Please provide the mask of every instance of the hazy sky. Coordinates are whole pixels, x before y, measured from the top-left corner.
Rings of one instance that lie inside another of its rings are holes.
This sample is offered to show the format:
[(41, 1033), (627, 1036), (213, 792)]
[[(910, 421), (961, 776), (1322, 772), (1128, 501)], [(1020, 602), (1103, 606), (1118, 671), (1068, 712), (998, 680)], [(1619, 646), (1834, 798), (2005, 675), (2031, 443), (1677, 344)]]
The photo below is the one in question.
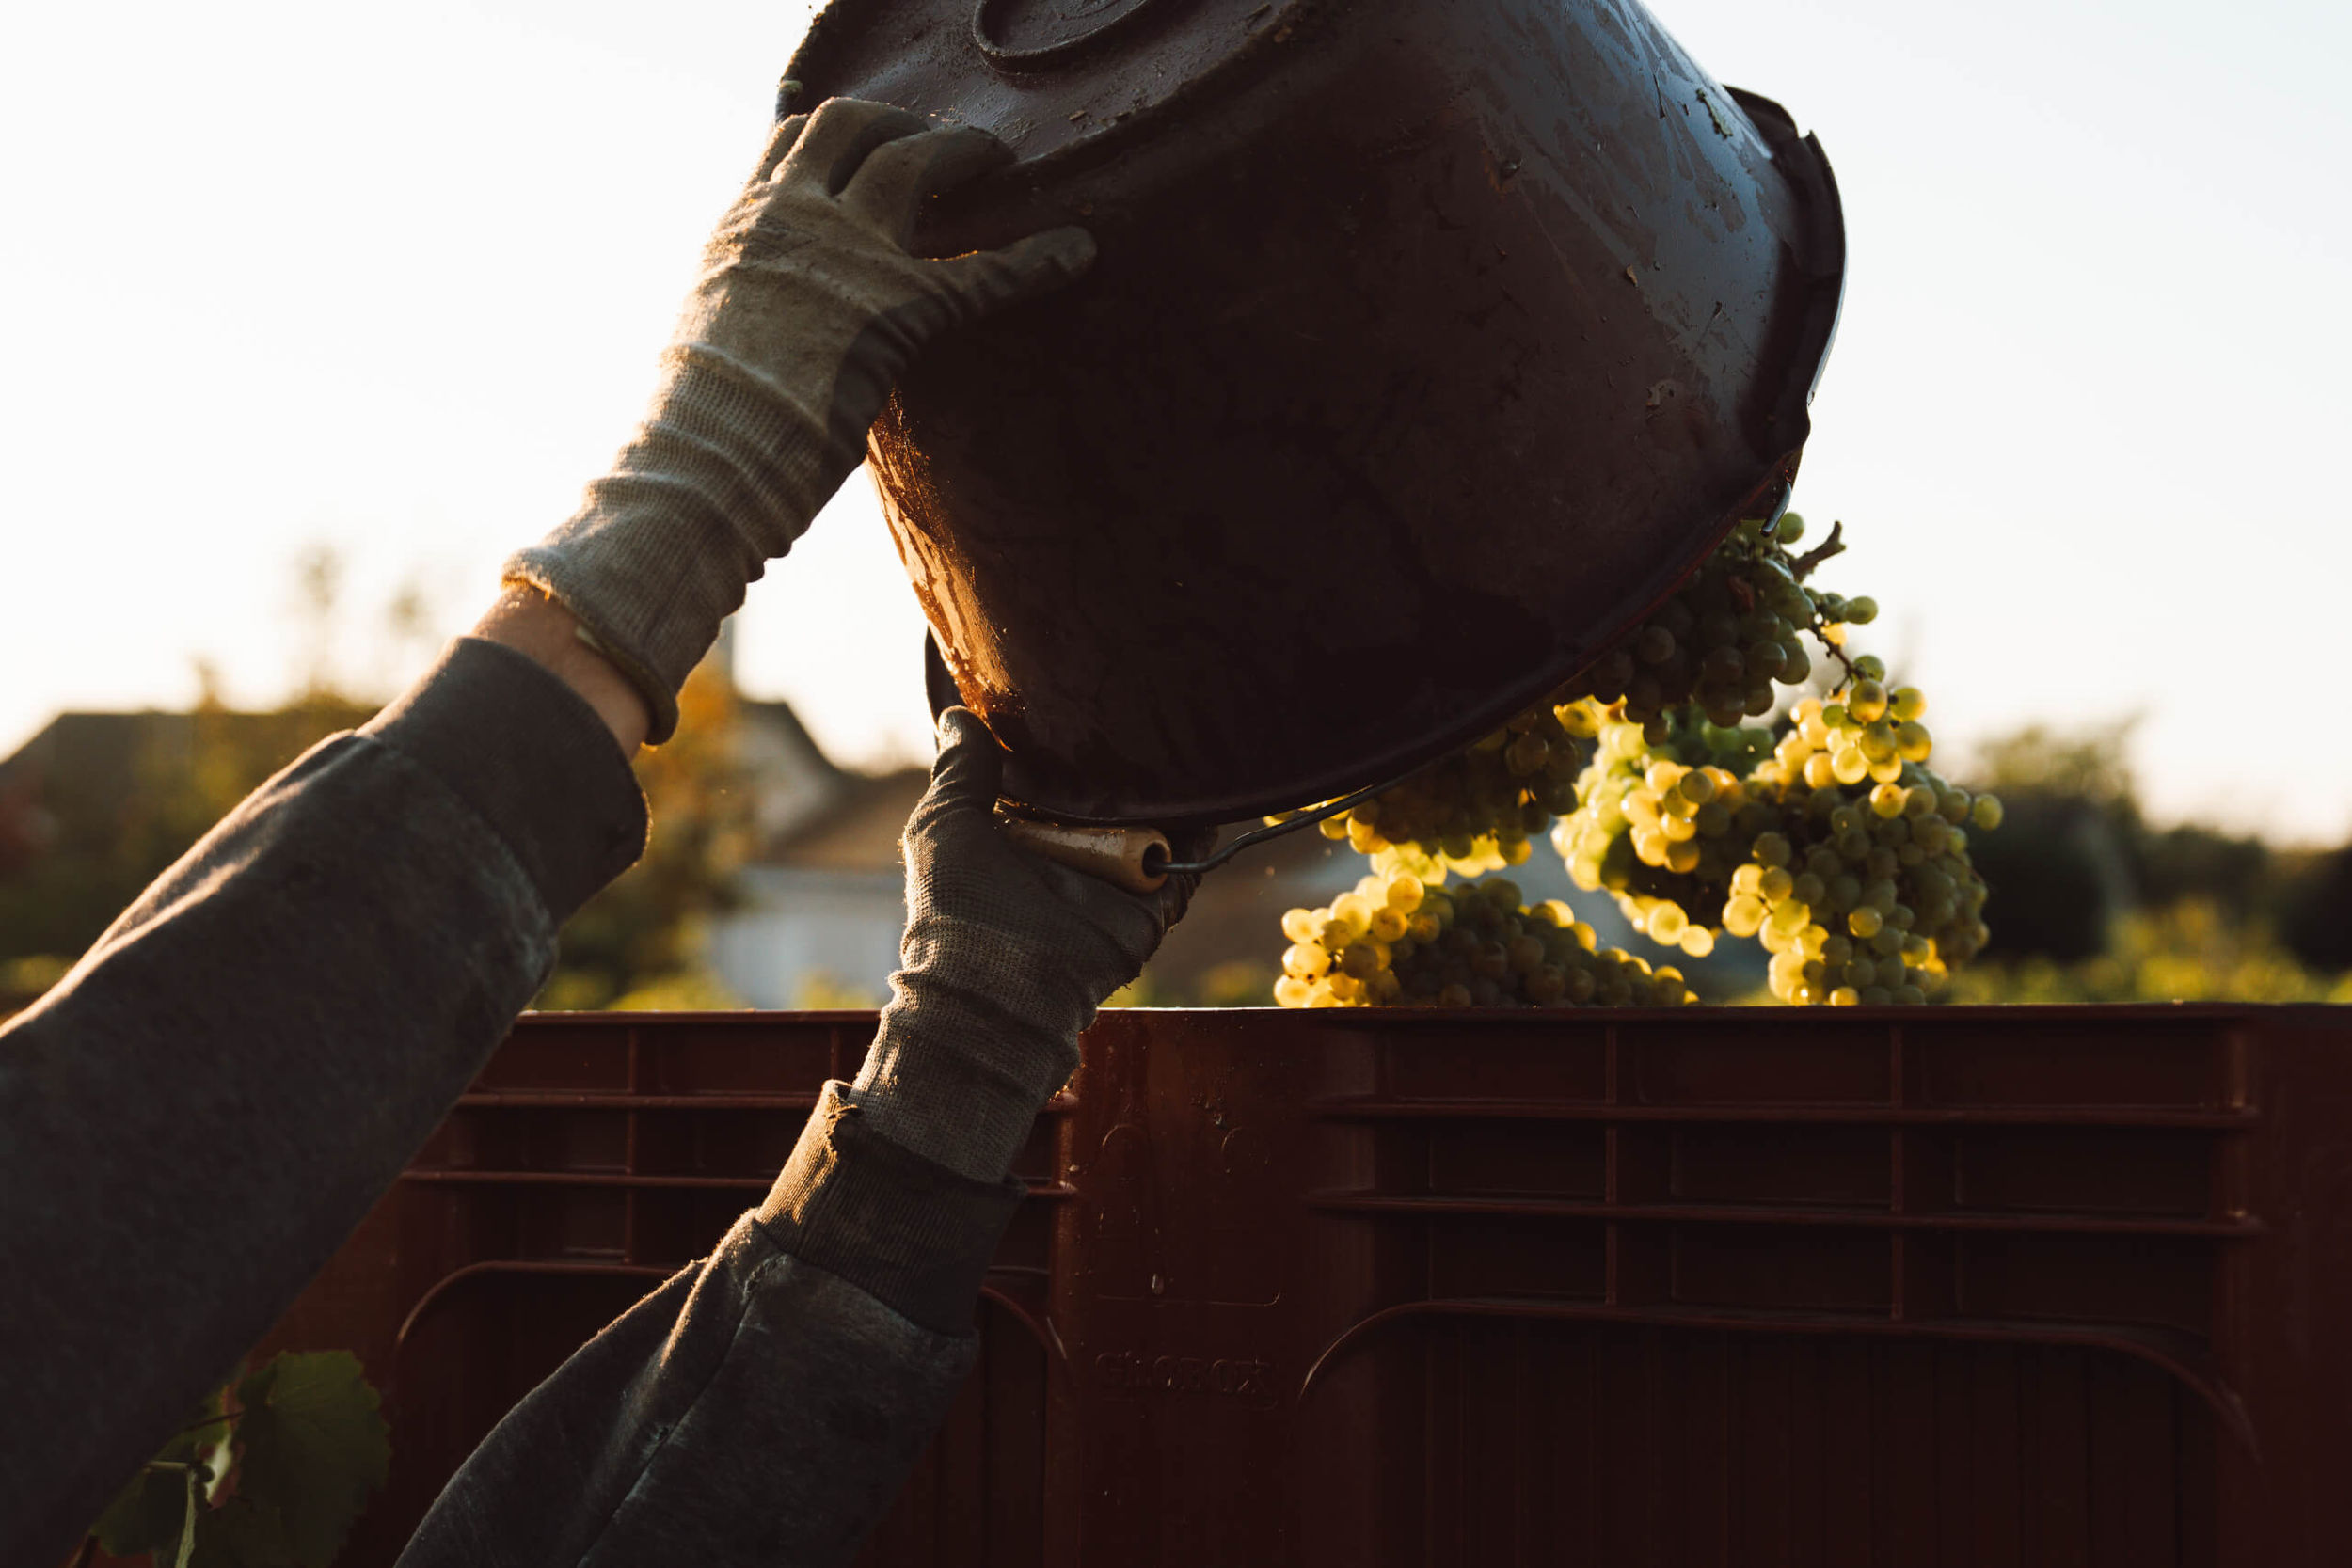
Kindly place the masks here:
[[(0, 755), (60, 707), (182, 704), (194, 694), (193, 658), (214, 660), (235, 701), (275, 701), (298, 666), (288, 562), (305, 544), (331, 542), (351, 561), (347, 677), (387, 688), (426, 657), (387, 641), (377, 607), (413, 578), (454, 631), (491, 595), (498, 558), (564, 517), (635, 419), (697, 246), (757, 149), (776, 79), (812, 8), (796, 0), (674, 0), (661, 7), (423, 0), (388, 10), (230, 0), (206, 8), (129, 1), (14, 11), (0, 36)], [(1843, 517), (1855, 548), (1825, 580), (1886, 607), (1874, 642), (1922, 680), (1946, 744), (2042, 720), (2067, 726), (2141, 713), (2137, 760), (2154, 807), (2320, 841), (2352, 832), (2352, 734), (2331, 698), (2352, 569), (2346, 502), (2326, 455), (2352, 420), (2352, 222), (2342, 195), (2352, 158), (2351, 7), (2258, 0), (2221, 9), (2179, 0), (1983, 0), (1965, 8), (1849, 0), (1661, 0), (1661, 18), (1718, 78), (1776, 97), (1824, 141), (1843, 187), (1852, 259), (1841, 333), (1821, 388), (1799, 504), (1818, 524)], [(740, 671), (754, 690), (788, 696), (837, 755), (863, 762), (928, 752), (919, 677), (920, 620), (861, 478), (755, 593), (740, 625)]]

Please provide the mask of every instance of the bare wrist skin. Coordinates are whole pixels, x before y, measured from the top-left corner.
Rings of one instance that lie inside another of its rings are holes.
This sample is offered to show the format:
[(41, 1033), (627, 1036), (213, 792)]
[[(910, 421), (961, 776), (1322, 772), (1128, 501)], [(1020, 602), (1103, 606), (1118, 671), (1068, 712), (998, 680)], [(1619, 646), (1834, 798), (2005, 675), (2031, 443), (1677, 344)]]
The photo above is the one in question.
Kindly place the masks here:
[(631, 758), (646, 737), (651, 721), (644, 699), (620, 671), (580, 636), (580, 624), (563, 606), (535, 589), (516, 584), (507, 588), (473, 629), (473, 635), (515, 648), (548, 669), (587, 701), (612, 732), (624, 756)]

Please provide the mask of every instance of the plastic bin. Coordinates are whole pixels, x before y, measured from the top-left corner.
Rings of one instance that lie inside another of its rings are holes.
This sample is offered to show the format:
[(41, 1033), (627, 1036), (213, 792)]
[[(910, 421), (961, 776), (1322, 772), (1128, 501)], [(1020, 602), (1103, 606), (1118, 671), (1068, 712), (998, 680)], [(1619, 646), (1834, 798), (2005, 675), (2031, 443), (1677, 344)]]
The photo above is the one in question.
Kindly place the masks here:
[[(505, 1412), (594, 1333), (682, 1265), (702, 1256), (770, 1187), (827, 1078), (853, 1076), (875, 1026), (872, 1014), (527, 1015), (412, 1164), (291, 1310), (263, 1348), (350, 1347), (384, 1393), (394, 1445), (390, 1481), (359, 1522), (338, 1568), (375, 1568), (392, 1561), (449, 1476)], [(1033, 1197), (1017, 1214), (985, 1288), (982, 1360), (897, 1510), (861, 1560), (892, 1564), (1036, 1563), (1041, 1551), (1045, 1367), (1041, 1326), (1056, 1206), (1072, 1193), (1049, 1180), (1056, 1125), (1072, 1103), (1064, 1095), (1049, 1109), (1019, 1163)]]
[[(990, 1279), (983, 1369), (866, 1560), (877, 1563), (1220, 1564), (2332, 1564), (2352, 1559), (2352, 1361), (2340, 1325), (2352, 1298), (2352, 1008), (2089, 1008), (1887, 1011), (1105, 1013), (1023, 1162), (1033, 1191)], [(824, 1077), (853, 1069), (870, 1015), (527, 1018), (413, 1169), (292, 1313), (278, 1341), (354, 1345), (389, 1386), (396, 1471), (352, 1561), (388, 1561), (441, 1480), (512, 1399), (662, 1273), (706, 1247), (763, 1190)]]

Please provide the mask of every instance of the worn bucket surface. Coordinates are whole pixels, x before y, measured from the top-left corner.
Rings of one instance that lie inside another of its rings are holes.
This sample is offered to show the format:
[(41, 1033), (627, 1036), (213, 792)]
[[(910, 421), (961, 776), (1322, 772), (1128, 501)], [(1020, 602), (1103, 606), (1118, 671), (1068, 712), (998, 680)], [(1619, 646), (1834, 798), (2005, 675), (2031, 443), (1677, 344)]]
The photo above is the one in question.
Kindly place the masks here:
[(942, 255), (1071, 221), (1094, 231), (1101, 259), (1079, 286), (935, 344), (902, 380), (869, 448), (895, 538), (957, 688), (1009, 746), (1008, 796), (1066, 821), (1226, 821), (1374, 784), (1466, 742), (1587, 662), (1786, 483), (1809, 428), (1805, 405), (1833, 333), (1844, 266), (1842, 223), (1826, 160), (1776, 104), (1720, 87), (1630, 0), (1391, 0), (1379, 6), (1248, 0), (834, 0), (790, 66), (800, 103), (855, 94), (990, 128), (1017, 150), (1016, 164), (940, 210), (920, 239)]

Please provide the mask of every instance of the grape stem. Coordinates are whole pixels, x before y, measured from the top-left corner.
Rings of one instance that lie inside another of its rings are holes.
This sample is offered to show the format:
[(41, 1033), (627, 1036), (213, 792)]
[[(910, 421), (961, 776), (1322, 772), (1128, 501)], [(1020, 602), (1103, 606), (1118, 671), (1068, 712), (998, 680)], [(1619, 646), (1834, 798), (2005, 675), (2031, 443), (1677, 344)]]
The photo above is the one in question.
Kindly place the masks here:
[(1834, 521), (1830, 532), (1823, 542), (1813, 550), (1791, 560), (1791, 570), (1797, 580), (1802, 581), (1818, 566), (1834, 556), (1843, 552), (1846, 547), (1842, 541), (1842, 521)]
[[(1790, 559), (1790, 569), (1795, 578), (1801, 582), (1816, 568), (1829, 559), (1843, 552), (1846, 546), (1842, 540), (1842, 520), (1834, 520), (1830, 532), (1820, 545), (1811, 551)], [(1856, 678), (1853, 663), (1842, 647), (1825, 636), (1827, 624), (1817, 612), (1807, 628), (1826, 651), (1843, 669), (1849, 684)]]

